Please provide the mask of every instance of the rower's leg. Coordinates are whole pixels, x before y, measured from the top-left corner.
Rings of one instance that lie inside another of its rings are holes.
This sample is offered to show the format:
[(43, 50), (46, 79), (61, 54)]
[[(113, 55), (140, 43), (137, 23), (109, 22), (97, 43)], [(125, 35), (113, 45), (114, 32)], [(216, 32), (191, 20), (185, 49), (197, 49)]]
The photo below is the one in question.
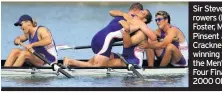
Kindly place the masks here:
[(18, 57), (19, 56), (21, 51), (23, 50), (19, 49), (15, 48), (17, 49), (13, 49), (9, 55), (4, 65), (5, 67), (8, 66), (6, 67), (12, 66), (13, 66), (13, 65), (15, 61)]
[(33, 65), (37, 66), (41, 66), (45, 63), (43, 61), (28, 51), (27, 50), (23, 50), (25, 51), (22, 51), (13, 65), (13, 67), (20, 67), (24, 64), (25, 60), (27, 60), (33, 64)]
[(96, 54), (94, 57), (94, 59), (93, 66), (96, 67), (107, 66), (109, 61), (109, 57), (108, 57), (101, 55)]
[(119, 58), (117, 54), (113, 53), (111, 53), (109, 61), (107, 66), (110, 67), (115, 67), (126, 66), (124, 62), (120, 59)]
[(116, 59), (118, 58), (114, 59), (113, 59), (108, 62), (108, 67), (115, 67), (126, 66), (124, 62), (120, 59)]
[(94, 59), (94, 57), (89, 60), (88, 62), (80, 61), (72, 59), (70, 59), (66, 57), (64, 59), (64, 65), (67, 66), (71, 66), (84, 67), (92, 67)]
[[(155, 58), (154, 49), (146, 49), (146, 52), (145, 50), (146, 54), (147, 62), (149, 67), (153, 67), (154, 65)], [(157, 42), (158, 41), (153, 41), (149, 39), (148, 40), (148, 44), (152, 44), (151, 45)]]
[(169, 44), (166, 48), (166, 50), (161, 62), (160, 66), (163, 66), (161, 67), (166, 66), (167, 66), (171, 60), (172, 58), (172, 62), (176, 62), (180, 61), (180, 60), (182, 56), (181, 52), (180, 51), (175, 45), (171, 44)]
[(155, 57), (154, 50), (152, 49), (146, 49), (146, 53), (147, 61), (149, 67), (153, 67), (154, 65), (154, 61)]
[(69, 66), (69, 63), (70, 59), (66, 57), (64, 57), (63, 62), (64, 67), (65, 66)]

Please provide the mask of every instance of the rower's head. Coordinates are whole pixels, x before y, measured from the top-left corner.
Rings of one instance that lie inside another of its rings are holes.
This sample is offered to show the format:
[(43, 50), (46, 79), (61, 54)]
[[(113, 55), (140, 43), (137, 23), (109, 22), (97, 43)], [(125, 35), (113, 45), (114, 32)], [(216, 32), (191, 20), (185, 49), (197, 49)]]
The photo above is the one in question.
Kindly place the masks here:
[(13, 24), (16, 26), (20, 26), (20, 28), (25, 32), (23, 33), (28, 33), (31, 29), (37, 26), (37, 22), (34, 21), (31, 16), (30, 16), (26, 14), (24, 15), (22, 15), (16, 23)]
[(171, 19), (169, 13), (168, 13), (165, 11), (158, 11), (155, 16), (155, 20), (157, 24), (158, 28), (162, 29), (168, 25), (170, 24)]
[(133, 14), (136, 14), (140, 12), (140, 10), (143, 10), (143, 5), (141, 3), (137, 2), (135, 3), (134, 3), (130, 6), (129, 11), (130, 12)]
[(152, 20), (152, 16), (151, 12), (147, 9), (143, 9), (145, 10), (141, 10), (136, 16), (142, 20), (147, 24), (151, 22)]

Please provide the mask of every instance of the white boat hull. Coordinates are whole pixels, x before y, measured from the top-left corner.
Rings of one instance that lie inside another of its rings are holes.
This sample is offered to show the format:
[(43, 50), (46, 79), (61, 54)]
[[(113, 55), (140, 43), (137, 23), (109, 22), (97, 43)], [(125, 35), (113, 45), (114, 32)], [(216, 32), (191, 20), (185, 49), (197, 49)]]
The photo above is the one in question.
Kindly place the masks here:
[[(72, 75), (75, 76), (88, 75), (92, 76), (93, 75), (105, 75), (109, 74), (116, 75), (120, 75), (120, 76), (128, 74), (132, 74), (132, 71), (128, 71), (127, 69), (108, 69), (110, 70), (104, 69), (73, 69), (69, 70), (65, 69)], [(34, 69), (36, 70), (30, 69), (2, 69), (1, 71), (1, 75), (4, 76), (13, 76), (30, 75), (48, 76), (57, 76), (58, 74), (57, 72), (52, 70), (53, 69)], [(154, 69), (144, 69), (146, 70), (140, 69), (136, 69), (143, 75), (167, 75), (184, 74), (188, 74), (188, 68), (158, 68)], [(60, 76), (62, 76), (61, 74)]]

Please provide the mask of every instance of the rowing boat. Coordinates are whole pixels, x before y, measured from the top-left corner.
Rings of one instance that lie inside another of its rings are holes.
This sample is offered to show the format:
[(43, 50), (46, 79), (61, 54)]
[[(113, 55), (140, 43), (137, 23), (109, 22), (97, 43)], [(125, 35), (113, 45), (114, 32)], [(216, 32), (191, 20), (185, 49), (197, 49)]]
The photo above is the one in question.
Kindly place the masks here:
[[(129, 75), (129, 74), (133, 75), (132, 71), (128, 71), (126, 67), (70, 67), (69, 69), (65, 69), (64, 67), (64, 70), (71, 74), (73, 76), (90, 75), (90, 76), (95, 75), (107, 75), (107, 74), (124, 76), (125, 75)], [(52, 70), (52, 68), (48, 66), (40, 67), (36, 67), (24, 66), (22, 67), (2, 67), (1, 71), (1, 75), (4, 76), (12, 76), (31, 75), (35, 75), (42, 76), (40, 75), (49, 76), (57, 76), (60, 74), (57, 72)], [(157, 67), (152, 68), (148, 67), (145, 67), (142, 69), (137, 68), (137, 70), (140, 74), (148, 76), (149, 75), (168, 75), (183, 74), (187, 74), (188, 72), (188, 67), (167, 67), (163, 68)], [(2, 63), (4, 63), (4, 60), (2, 60)], [(61, 60), (58, 62), (61, 63)], [(144, 61), (146, 61), (145, 59)]]
[[(73, 76), (88, 75), (98, 75), (115, 74), (123, 74), (121, 75), (130, 74), (134, 74), (126, 69), (113, 69), (109, 68), (105, 69), (98, 68), (94, 69), (92, 68), (88, 69), (84, 68), (86, 69), (75, 69), (65, 70), (68, 72)], [(10, 68), (12, 69), (3, 69), (1, 70), (1, 74), (2, 76), (7, 75), (7, 76), (10, 75), (10, 76), (23, 75), (53, 75), (55, 76), (60, 74), (50, 69), (35, 69), (37, 68), (29, 69), (21, 69), (23, 68), (18, 69), (14, 69)], [(158, 75), (156, 74), (165, 75), (171, 75), (180, 74), (184, 74), (188, 73), (188, 68), (162, 68), (160, 69), (136, 69), (143, 75)]]

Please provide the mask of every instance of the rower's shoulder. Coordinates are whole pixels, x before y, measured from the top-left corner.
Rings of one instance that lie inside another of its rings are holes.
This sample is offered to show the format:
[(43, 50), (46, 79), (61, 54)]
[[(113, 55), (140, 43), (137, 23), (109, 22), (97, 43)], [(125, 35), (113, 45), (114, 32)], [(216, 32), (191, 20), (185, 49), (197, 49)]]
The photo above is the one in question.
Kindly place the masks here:
[(180, 30), (176, 27), (171, 27), (168, 31), (168, 33), (178, 33)]
[(42, 26), (38, 28), (38, 35), (45, 35), (43, 36), (50, 35), (51, 34), (48, 29), (47, 27)]
[(48, 30), (48, 28), (43, 26), (41, 26), (38, 28), (38, 32), (47, 32)]
[(178, 31), (177, 32), (181, 30), (177, 27), (172, 27), (168, 30), (174, 31)]

